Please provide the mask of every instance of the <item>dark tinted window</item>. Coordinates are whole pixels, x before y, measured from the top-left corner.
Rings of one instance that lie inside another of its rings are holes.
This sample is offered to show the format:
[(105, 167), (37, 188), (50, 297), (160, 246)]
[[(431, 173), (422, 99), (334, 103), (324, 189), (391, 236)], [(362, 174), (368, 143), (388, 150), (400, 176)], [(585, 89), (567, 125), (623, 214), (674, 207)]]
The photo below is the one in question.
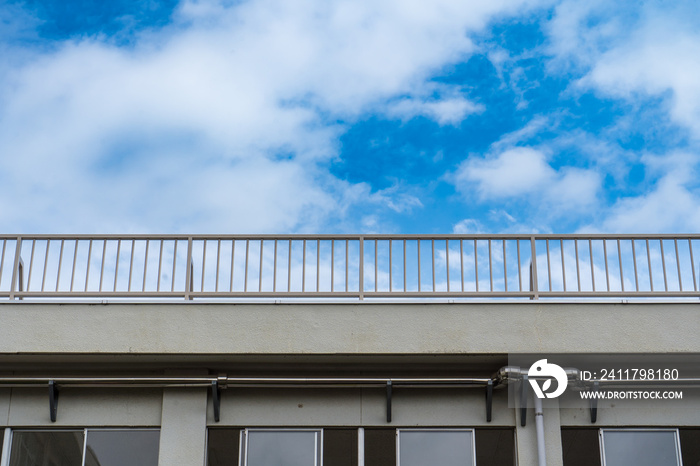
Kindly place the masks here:
[[(462, 430), (461, 435), (467, 433), (475, 436), (477, 466), (513, 466), (515, 462), (514, 428), (495, 428), (490, 429)], [(358, 462), (358, 430), (354, 428), (323, 428), (323, 466), (356, 466)], [(396, 428), (364, 428), (364, 436), (365, 466), (396, 466)], [(240, 428), (209, 429), (208, 439), (207, 466), (237, 466), (239, 457)], [(424, 429), (423, 432), (444, 432), (446, 429)], [(471, 444), (471, 440), (467, 439), (467, 443)]]
[(477, 466), (515, 466), (515, 442), (514, 429), (507, 428), (497, 429), (476, 429), (475, 434)]
[(452, 430), (430, 429), (423, 430), (415, 429), (399, 429), (399, 466), (422, 466), (436, 464), (444, 466), (474, 466), (473, 430)]
[[(358, 438), (357, 429), (352, 428), (344, 429), (329, 428), (323, 430), (323, 466), (357, 466)], [(221, 429), (212, 429), (208, 430), (207, 466), (237, 466), (239, 460), (240, 432), (240, 428), (225, 428)]]
[(85, 466), (158, 466), (159, 437), (160, 432), (156, 430), (88, 430), (85, 457)]
[(240, 429), (211, 429), (208, 431), (207, 466), (225, 466), (238, 465), (240, 435)]
[(365, 429), (364, 437), (365, 439), (365, 466), (396, 466), (396, 429)]
[(84, 439), (84, 431), (78, 431), (17, 431), (13, 433), (11, 448), (10, 466), (43, 466), (47, 465), (58, 466), (82, 466), (82, 459)]
[(323, 466), (356, 466), (358, 463), (358, 429), (324, 429), (323, 434)]
[(10, 455), (10, 466), (126, 466), (158, 466), (159, 430), (111, 430), (87, 429), (87, 442), (85, 442), (84, 430), (64, 431), (13, 431)]
[(562, 441), (563, 466), (601, 466), (601, 461), (599, 438), (599, 430), (594, 428), (568, 429), (562, 429), (561, 435)]
[(679, 430), (683, 463), (687, 466), (700, 466), (700, 428), (683, 428)]

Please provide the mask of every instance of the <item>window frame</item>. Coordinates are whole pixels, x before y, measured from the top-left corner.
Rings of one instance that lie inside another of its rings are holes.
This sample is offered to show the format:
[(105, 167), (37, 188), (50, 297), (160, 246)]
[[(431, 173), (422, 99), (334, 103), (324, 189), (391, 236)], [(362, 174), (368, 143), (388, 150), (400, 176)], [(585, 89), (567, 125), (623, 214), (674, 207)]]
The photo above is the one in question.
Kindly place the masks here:
[(432, 428), (428, 427), (424, 428), (419, 427), (417, 428), (396, 428), (396, 466), (401, 466), (400, 441), (401, 432), (428, 432), (432, 433), (441, 432), (469, 432), (471, 435), (471, 440), (470, 444), (471, 452), (472, 465), (476, 466), (476, 432), (475, 428)]
[(315, 439), (315, 447), (314, 452), (315, 462), (315, 466), (323, 466), (323, 428), (286, 428), (264, 427), (255, 427), (251, 428), (243, 428), (240, 430), (239, 451), (238, 466), (248, 466), (249, 434), (251, 432), (275, 432), (279, 433), (284, 432), (312, 432), (316, 434)]
[(0, 457), (0, 466), (9, 466), (11, 457), (13, 436), (15, 432), (83, 432), (82, 461), (82, 465), (84, 466), (86, 457), (88, 434), (89, 431), (97, 431), (101, 432), (110, 431), (155, 431), (159, 432), (159, 442), (161, 427), (111, 427), (77, 427), (73, 428), (69, 427), (51, 428), (46, 427), (28, 428), (5, 428), (4, 439), (4, 444), (2, 454)]
[(11, 429), (8, 427), (3, 427), (3, 434), (2, 451), (0, 455), (0, 465), (9, 464), (9, 449), (8, 444), (11, 440)]
[(675, 446), (677, 465), (682, 466), (683, 464), (680, 441), (680, 434), (678, 428), (656, 428), (652, 427), (646, 428), (619, 428), (613, 427), (609, 428), (599, 428), (599, 440), (601, 459), (601, 466), (607, 466), (606, 459), (604, 436), (605, 432), (673, 432), (675, 439)]

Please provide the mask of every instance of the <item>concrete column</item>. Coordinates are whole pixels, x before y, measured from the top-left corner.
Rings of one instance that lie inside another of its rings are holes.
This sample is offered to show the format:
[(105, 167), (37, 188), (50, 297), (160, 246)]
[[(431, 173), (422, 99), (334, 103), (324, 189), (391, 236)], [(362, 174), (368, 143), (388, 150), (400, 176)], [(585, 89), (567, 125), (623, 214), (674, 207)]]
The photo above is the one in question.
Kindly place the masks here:
[(162, 417), (159, 456), (159, 466), (203, 466), (205, 459), (206, 437), (207, 389), (203, 388), (190, 389), (184, 388), (172, 388), (163, 390)]
[[(543, 399), (544, 417), (544, 431), (546, 455), (546, 462), (547, 466), (563, 466), (563, 457), (561, 439), (561, 423), (558, 399)], [(522, 428), (521, 423), (520, 408), (516, 409), (516, 452), (518, 459), (517, 466), (538, 466), (538, 460), (537, 441), (536, 434), (534, 412), (532, 398), (528, 402), (526, 426)]]

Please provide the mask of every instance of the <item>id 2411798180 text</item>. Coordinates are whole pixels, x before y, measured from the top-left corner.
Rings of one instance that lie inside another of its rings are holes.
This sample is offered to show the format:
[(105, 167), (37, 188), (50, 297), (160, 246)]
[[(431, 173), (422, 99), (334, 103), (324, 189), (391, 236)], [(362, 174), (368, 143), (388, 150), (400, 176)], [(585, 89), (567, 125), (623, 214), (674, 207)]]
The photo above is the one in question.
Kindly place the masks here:
[(581, 379), (585, 381), (624, 381), (631, 380), (664, 381), (677, 380), (679, 377), (679, 369), (671, 368), (602, 368), (594, 371), (581, 370), (580, 375)]

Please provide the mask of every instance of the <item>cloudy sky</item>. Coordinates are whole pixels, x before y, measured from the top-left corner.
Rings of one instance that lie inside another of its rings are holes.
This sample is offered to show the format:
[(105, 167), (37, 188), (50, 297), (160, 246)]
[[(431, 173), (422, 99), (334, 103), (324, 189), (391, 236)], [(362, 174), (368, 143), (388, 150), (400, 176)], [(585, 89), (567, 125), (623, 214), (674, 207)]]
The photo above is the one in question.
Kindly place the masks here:
[(699, 2), (646, 2), (503, 0), (369, 0), (110, 0), (0, 0), (0, 230), (7, 233), (452, 233), (697, 232), (700, 227), (700, 41)]

